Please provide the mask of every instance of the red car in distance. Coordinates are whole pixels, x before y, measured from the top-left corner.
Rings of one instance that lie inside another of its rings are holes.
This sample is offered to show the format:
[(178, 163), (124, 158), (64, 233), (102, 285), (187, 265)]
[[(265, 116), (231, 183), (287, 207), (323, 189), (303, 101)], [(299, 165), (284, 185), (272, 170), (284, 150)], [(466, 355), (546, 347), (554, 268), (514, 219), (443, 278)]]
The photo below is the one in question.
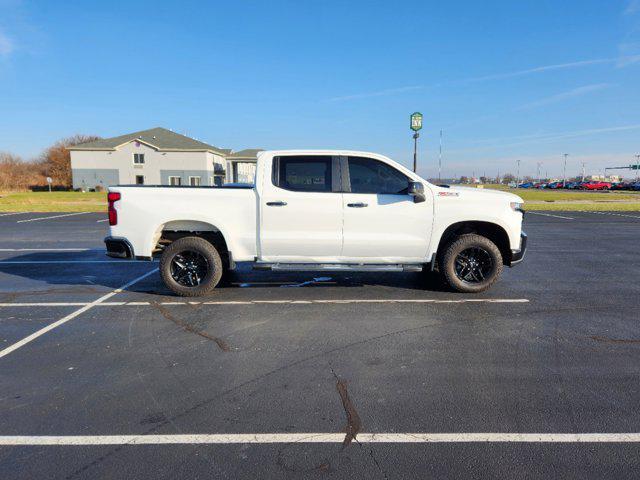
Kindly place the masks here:
[(596, 181), (588, 181), (590, 182), (585, 182), (581, 184), (580, 188), (584, 190), (608, 190), (612, 187), (610, 182)]

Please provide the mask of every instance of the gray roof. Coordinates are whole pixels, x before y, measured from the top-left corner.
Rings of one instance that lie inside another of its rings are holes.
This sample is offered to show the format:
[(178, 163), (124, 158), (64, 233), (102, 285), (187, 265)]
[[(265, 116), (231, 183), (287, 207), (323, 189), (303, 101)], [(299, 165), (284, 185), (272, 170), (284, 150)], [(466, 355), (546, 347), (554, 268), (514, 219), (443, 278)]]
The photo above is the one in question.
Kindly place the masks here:
[(121, 136), (88, 142), (70, 147), (69, 150), (112, 150), (119, 146), (134, 140), (139, 140), (144, 143), (152, 145), (160, 150), (191, 151), (195, 150), (200, 151), (211, 151), (218, 154), (225, 155), (230, 154), (232, 150), (228, 149), (222, 149), (174, 132), (164, 128), (158, 127), (152, 129), (135, 132)]
[(227, 155), (227, 158), (232, 159), (236, 158), (251, 159), (256, 159), (259, 152), (263, 151), (263, 149), (245, 149), (240, 151), (231, 153), (232, 154)]

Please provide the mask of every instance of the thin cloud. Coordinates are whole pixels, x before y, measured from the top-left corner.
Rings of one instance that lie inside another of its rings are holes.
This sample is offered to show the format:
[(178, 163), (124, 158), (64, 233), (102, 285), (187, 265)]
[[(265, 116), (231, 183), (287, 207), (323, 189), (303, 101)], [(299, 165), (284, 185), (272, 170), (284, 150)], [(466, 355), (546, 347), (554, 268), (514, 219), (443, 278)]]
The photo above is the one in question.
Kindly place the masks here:
[(579, 87), (532, 102), (523, 105), (520, 109), (530, 109), (561, 102), (570, 99), (583, 96), (593, 92), (596, 92), (611, 87), (613, 84), (603, 83), (595, 84)]
[(632, 15), (637, 13), (640, 12), (640, 0), (631, 0), (628, 4), (624, 12), (626, 16), (627, 15)]
[(422, 89), (427, 87), (423, 85), (415, 85), (413, 86), (408, 86), (390, 89), (383, 90), (379, 91), (356, 94), (334, 97), (327, 100), (333, 102), (345, 101), (366, 98), (386, 96), (398, 94)]
[(540, 135), (540, 138), (551, 139), (560, 139), (594, 135), (596, 134), (634, 130), (640, 129), (640, 124), (633, 124), (631, 125), (621, 126), (600, 128), (596, 129), (591, 129), (569, 132), (562, 133), (558, 134), (552, 134)]
[(0, 57), (8, 57), (15, 49), (15, 45), (13, 41), (2, 32), (0, 32)]
[(466, 79), (465, 82), (476, 82), (517, 77), (538, 73), (566, 69), (576, 68), (594, 65), (603, 64), (616, 63), (620, 61), (620, 57), (616, 57), (614, 58), (606, 58), (586, 60), (557, 64), (546, 65), (529, 69), (490, 75)]
[(634, 64), (640, 62), (640, 42), (626, 42), (618, 44), (618, 49), (620, 53), (619, 60), (616, 66), (619, 67), (623, 67)]
[[(448, 153), (466, 153), (497, 149), (516, 147), (533, 143), (538, 143), (565, 139), (603, 134), (608, 133), (627, 131), (640, 130), (640, 124), (633, 124), (631, 125), (617, 126), (566, 132), (555, 134), (536, 134), (506, 138), (494, 141), (492, 145), (455, 150)], [(517, 140), (521, 140), (516, 142), (508, 143), (509, 140)]]
[[(640, 62), (640, 55), (628, 55), (616, 57), (584, 60), (559, 64), (546, 65), (527, 69), (484, 76), (479, 77), (475, 77), (449, 82), (449, 84), (478, 82), (511, 78), (558, 70), (577, 68), (603, 64), (613, 64), (619, 67), (623, 67)], [(360, 99), (395, 95), (411, 91), (421, 90), (427, 88), (427, 85), (416, 85), (387, 89), (379, 91), (332, 97), (327, 100), (330, 102), (336, 102), (356, 100)], [(442, 86), (446, 84), (437, 84), (431, 86), (434, 87)]]

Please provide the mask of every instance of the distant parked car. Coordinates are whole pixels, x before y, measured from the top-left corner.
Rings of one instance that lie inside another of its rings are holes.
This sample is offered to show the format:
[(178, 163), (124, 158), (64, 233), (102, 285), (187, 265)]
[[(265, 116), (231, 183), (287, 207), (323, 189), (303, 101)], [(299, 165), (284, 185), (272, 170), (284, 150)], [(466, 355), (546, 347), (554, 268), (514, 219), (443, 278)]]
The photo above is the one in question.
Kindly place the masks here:
[(559, 189), (563, 188), (563, 182), (561, 181), (557, 181), (559, 182), (555, 182), (549, 183), (546, 187), (546, 188), (553, 189)]
[(576, 189), (580, 182), (566, 182), (565, 187), (563, 188), (570, 189)]
[(640, 182), (634, 182), (629, 185), (629, 189), (632, 190), (636, 191), (640, 191)]
[(525, 182), (518, 185), (518, 188), (532, 188), (534, 184), (533, 182)]
[(580, 188), (584, 190), (609, 190), (611, 187), (611, 183), (607, 182), (597, 181), (591, 181), (587, 182), (584, 182), (581, 186)]
[(624, 190), (628, 189), (629, 185), (627, 182), (616, 182), (611, 184), (611, 190)]
[(541, 189), (546, 188), (547, 184), (542, 182), (538, 182), (540, 183), (535, 183), (533, 186), (533, 188)]

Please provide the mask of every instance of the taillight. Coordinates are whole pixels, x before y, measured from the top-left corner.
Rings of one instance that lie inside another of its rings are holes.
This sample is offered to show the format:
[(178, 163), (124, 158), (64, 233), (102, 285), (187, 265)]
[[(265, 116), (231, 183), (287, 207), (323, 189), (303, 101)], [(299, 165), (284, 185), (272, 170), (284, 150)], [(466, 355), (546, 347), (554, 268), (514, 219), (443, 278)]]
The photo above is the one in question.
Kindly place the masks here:
[(115, 202), (121, 199), (121, 194), (118, 192), (109, 192), (107, 197), (108, 201), (108, 213), (109, 225), (112, 226), (117, 225), (117, 211), (114, 206)]

